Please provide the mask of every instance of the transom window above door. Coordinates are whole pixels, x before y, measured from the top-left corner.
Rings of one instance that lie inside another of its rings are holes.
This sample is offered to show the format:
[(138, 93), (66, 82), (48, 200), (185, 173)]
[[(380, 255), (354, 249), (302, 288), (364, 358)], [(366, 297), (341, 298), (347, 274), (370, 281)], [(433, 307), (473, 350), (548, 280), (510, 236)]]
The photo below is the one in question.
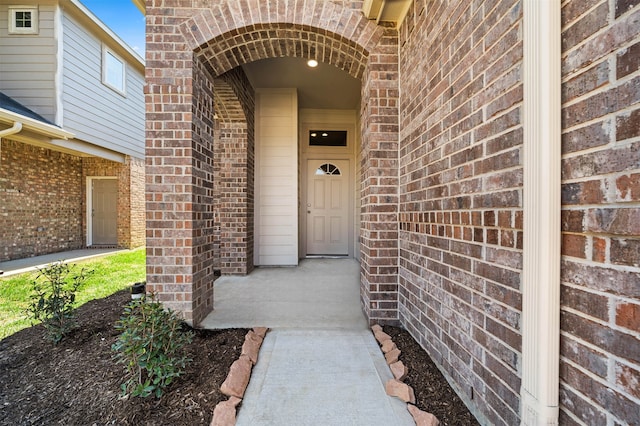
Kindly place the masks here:
[(347, 147), (347, 131), (314, 130), (309, 130), (309, 145), (312, 146), (337, 147)]
[(332, 164), (328, 163), (326, 163), (322, 165), (316, 170), (315, 175), (341, 175), (340, 169), (336, 166)]

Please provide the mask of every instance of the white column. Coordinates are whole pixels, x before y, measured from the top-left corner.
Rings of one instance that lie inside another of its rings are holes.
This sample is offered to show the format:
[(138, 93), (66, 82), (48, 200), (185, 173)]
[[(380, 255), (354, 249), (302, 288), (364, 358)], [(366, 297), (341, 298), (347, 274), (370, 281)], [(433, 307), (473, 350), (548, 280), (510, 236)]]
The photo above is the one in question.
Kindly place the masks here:
[(523, 425), (558, 425), (559, 366), (560, 262), (561, 230), (560, 223), (561, 199), (561, 18), (561, 6), (559, 0), (523, 0), (524, 91), (523, 121), (524, 131), (524, 241), (522, 335), (522, 380), (521, 397)]

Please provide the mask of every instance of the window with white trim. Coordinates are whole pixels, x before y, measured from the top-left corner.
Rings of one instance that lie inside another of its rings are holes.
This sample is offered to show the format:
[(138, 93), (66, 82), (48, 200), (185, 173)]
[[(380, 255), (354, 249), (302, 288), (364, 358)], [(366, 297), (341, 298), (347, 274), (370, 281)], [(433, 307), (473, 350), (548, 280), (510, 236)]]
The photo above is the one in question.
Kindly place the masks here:
[(38, 34), (38, 10), (37, 6), (9, 6), (8, 10), (9, 14), (9, 34)]
[(123, 95), (127, 92), (125, 90), (126, 74), (126, 63), (122, 58), (106, 47), (103, 46), (102, 65), (102, 83)]

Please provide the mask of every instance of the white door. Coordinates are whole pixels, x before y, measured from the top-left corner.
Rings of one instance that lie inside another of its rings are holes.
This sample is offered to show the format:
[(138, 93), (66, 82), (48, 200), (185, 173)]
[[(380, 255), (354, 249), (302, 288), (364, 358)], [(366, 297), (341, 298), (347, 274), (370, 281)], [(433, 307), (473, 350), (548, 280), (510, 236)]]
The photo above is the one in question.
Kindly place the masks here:
[(308, 160), (307, 166), (308, 174), (306, 213), (307, 219), (307, 255), (348, 255), (349, 241), (349, 219), (350, 215), (348, 187), (349, 171), (349, 162), (345, 160)]
[(113, 245), (117, 244), (117, 179), (92, 179), (92, 228), (92, 245)]

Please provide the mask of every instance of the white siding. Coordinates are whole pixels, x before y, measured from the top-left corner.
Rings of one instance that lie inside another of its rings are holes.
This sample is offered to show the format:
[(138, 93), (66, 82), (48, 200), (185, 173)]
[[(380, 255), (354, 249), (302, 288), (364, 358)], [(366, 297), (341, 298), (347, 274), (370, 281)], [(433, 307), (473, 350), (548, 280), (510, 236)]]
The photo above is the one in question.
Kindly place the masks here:
[(76, 138), (122, 153), (140, 158), (144, 158), (144, 115), (145, 111), (143, 87), (144, 83), (144, 76), (129, 64), (126, 70), (126, 92), (125, 96), (102, 84), (102, 43), (95, 35), (87, 30), (71, 16), (63, 14), (64, 35), (63, 40), (63, 92), (62, 97), (64, 128), (76, 134)]
[[(54, 34), (54, 21), (56, 6), (52, 5), (39, 5), (39, 34), (29, 35), (8, 34), (8, 4), (0, 4), (0, 91), (11, 97), (51, 121), (55, 123), (55, 81), (57, 46)], [(17, 1), (10, 3), (20, 5), (29, 3)]]
[(295, 89), (262, 89), (257, 91), (256, 102), (256, 170), (255, 179), (256, 197), (255, 212), (256, 216), (255, 263), (259, 265), (281, 266), (298, 264), (298, 169), (297, 116), (297, 95)]

